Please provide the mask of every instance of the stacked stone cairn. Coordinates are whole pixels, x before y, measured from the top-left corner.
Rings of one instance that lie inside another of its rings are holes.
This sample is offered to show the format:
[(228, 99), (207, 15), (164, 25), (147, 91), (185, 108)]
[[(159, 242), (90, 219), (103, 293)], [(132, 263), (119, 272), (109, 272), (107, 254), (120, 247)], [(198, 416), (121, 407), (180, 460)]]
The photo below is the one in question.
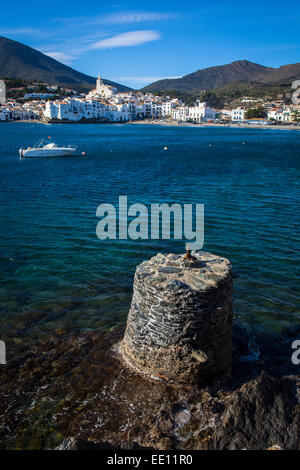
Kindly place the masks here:
[(120, 351), (125, 363), (136, 371), (153, 379), (160, 379), (175, 384), (207, 384), (227, 378), (230, 374), (232, 357), (233, 282), (230, 262), (226, 259), (204, 251), (192, 253), (195, 258), (193, 262), (178, 254), (158, 254), (149, 260), (142, 263), (137, 267), (134, 280), (132, 303), (129, 312), (125, 334), (120, 346)]

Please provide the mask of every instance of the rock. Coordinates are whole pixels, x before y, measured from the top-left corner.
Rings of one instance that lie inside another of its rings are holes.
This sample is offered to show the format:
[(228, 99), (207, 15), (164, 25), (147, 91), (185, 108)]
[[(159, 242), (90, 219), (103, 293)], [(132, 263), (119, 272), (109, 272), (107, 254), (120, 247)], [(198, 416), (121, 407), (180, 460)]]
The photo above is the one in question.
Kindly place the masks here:
[(192, 350), (192, 355), (197, 361), (201, 363), (205, 363), (208, 359), (207, 355), (202, 351), (198, 351)]
[(273, 445), (265, 450), (277, 450), (275, 451), (280, 450), (285, 450), (276, 444)]
[[(0, 450), (22, 449), (89, 448), (114, 449), (142, 447), (167, 450), (242, 449), (267, 449), (275, 445), (286, 450), (299, 449), (300, 376), (272, 377), (269, 373), (255, 374), (249, 381), (250, 367), (245, 375), (235, 374), (227, 385), (219, 383), (204, 388), (186, 386), (174, 387), (163, 381), (149, 381), (126, 366), (112, 350), (112, 346), (123, 337), (125, 328), (121, 327), (111, 332), (79, 332), (71, 335), (67, 332), (32, 348), (11, 359), (8, 367), (1, 370), (0, 396)], [(237, 350), (243, 354), (247, 352), (248, 338), (241, 329), (238, 336), (239, 342)], [(57, 369), (53, 367), (53, 362), (57, 362)], [(243, 336), (246, 344), (242, 347)]]
[(124, 442), (119, 445), (115, 446), (107, 442), (103, 442), (97, 441), (96, 442), (84, 440), (76, 437), (68, 437), (70, 438), (65, 438), (62, 442), (55, 450), (93, 450), (97, 451), (102, 450), (148, 450), (152, 448), (141, 446), (135, 442)]
[(226, 407), (223, 414), (219, 418), (219, 424), (213, 432), (209, 441), (204, 447), (212, 449), (252, 449), (261, 450), (270, 448), (276, 443), (281, 449), (300, 450), (300, 412), (297, 396), (296, 378), (288, 377), (276, 379), (263, 372), (259, 377), (245, 384), (238, 390), (233, 393), (226, 402)]
[(181, 269), (179, 268), (168, 266), (163, 266), (158, 268), (158, 272), (161, 272), (171, 274), (177, 273), (181, 272)]

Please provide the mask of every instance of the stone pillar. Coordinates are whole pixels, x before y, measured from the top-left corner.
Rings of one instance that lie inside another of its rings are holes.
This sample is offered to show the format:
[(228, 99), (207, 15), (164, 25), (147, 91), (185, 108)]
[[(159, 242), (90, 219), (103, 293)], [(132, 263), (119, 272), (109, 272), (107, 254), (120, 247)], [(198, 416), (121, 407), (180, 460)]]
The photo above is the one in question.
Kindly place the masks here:
[(138, 266), (135, 274), (132, 301), (127, 321), (127, 325), (124, 337), (121, 343), (120, 352), (125, 362), (133, 369), (152, 378), (162, 379), (172, 383), (206, 384), (216, 379), (223, 379), (230, 374), (232, 354), (233, 281), (230, 262), (226, 259), (200, 250), (193, 255), (198, 259), (192, 263), (185, 259), (183, 255), (170, 254), (166, 255), (159, 254)]

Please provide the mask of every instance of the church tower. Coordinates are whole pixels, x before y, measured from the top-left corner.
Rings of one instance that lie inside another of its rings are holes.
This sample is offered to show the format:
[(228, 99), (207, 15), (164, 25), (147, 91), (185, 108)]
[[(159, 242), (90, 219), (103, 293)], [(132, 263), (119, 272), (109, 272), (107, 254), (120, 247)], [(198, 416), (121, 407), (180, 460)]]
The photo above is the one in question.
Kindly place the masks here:
[(0, 80), (0, 104), (4, 104), (6, 100), (6, 88), (4, 80)]
[(96, 82), (96, 91), (99, 92), (101, 91), (101, 86), (102, 88), (103, 83), (101, 79), (101, 75), (99, 73), (98, 78)]

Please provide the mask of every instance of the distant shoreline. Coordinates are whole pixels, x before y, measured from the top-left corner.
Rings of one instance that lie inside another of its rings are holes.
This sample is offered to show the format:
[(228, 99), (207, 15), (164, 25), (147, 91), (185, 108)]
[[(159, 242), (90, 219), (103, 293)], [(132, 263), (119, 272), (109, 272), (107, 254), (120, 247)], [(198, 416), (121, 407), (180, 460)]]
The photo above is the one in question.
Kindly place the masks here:
[(73, 122), (71, 121), (63, 121), (47, 122), (40, 120), (24, 120), (4, 121), (0, 121), (0, 123), (32, 123), (48, 125), (55, 124), (116, 124), (145, 125), (152, 125), (187, 127), (208, 127), (227, 128), (250, 129), (257, 129), (288, 130), (300, 130), (300, 125), (296, 126), (290, 125), (264, 125), (256, 124), (234, 123), (228, 123), (224, 124), (218, 123), (208, 123), (204, 122), (200, 123), (192, 123), (186, 122), (180, 123), (177, 121), (159, 121), (146, 119), (137, 121), (117, 122), (98, 122), (86, 121), (88, 122), (80, 121)]
[(179, 123), (176, 121), (161, 122), (152, 120), (144, 120), (142, 121), (133, 121), (129, 123), (135, 125), (135, 124), (158, 125), (172, 126), (187, 127), (211, 127), (228, 128), (251, 129), (262, 129), (285, 130), (300, 130), (300, 125), (296, 126), (288, 125), (289, 126), (279, 125), (266, 125), (254, 124), (228, 123), (224, 124), (218, 123), (204, 123), (206, 122), (198, 123)]

